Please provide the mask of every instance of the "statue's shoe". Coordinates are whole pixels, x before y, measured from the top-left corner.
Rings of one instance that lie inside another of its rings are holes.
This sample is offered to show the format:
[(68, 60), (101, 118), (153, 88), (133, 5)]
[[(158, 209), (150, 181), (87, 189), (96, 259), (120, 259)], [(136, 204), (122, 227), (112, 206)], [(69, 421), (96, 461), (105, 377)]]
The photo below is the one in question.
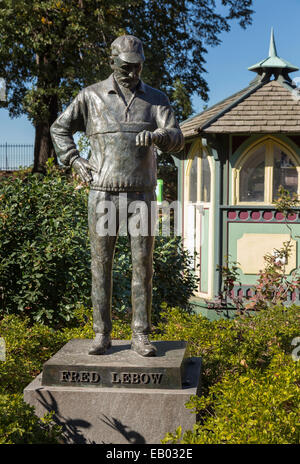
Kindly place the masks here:
[(150, 343), (148, 335), (139, 333), (133, 333), (132, 338), (131, 345), (131, 349), (140, 355), (144, 357), (151, 357), (156, 356), (156, 352), (157, 352), (156, 348)]
[(111, 338), (109, 334), (96, 334), (96, 335), (93, 342), (91, 347), (89, 350), (88, 354), (93, 355), (103, 355), (111, 346)]

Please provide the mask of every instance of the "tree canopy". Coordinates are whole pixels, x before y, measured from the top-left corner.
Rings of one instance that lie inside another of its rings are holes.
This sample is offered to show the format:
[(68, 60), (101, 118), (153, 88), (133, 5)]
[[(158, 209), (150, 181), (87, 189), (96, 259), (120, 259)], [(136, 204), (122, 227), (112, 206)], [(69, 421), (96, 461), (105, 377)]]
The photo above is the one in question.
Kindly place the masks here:
[(179, 118), (185, 118), (192, 113), (190, 98), (195, 91), (206, 101), (208, 94), (208, 87), (204, 77), (207, 46), (219, 45), (221, 31), (229, 31), (232, 20), (237, 19), (242, 27), (249, 25), (252, 19), (252, 0), (176, 0), (83, 0), (0, 0), (0, 64), (1, 76), (5, 78), (7, 87), (7, 105), (11, 118), (25, 113), (36, 128), (35, 153), (35, 170), (42, 168), (47, 158), (54, 155), (49, 130), (50, 126), (64, 106), (69, 103), (81, 88), (106, 77), (110, 71), (108, 60), (111, 42), (120, 34), (127, 33), (135, 35), (143, 41), (146, 57), (143, 78), (149, 84), (166, 91), (174, 105)]

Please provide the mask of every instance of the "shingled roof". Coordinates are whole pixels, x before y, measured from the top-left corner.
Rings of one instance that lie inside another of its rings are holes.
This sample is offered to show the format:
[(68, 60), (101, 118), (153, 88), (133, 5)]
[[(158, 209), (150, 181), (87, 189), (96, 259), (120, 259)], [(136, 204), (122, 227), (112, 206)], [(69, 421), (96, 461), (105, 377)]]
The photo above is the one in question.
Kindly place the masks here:
[[(221, 133), (225, 134), (234, 133), (269, 133), (273, 132), (282, 133), (300, 133), (300, 97), (296, 98), (293, 84), (284, 67), (285, 60), (280, 59), (283, 63), (281, 66), (279, 60), (275, 67), (267, 70), (263, 68), (256, 68), (259, 75), (249, 86), (199, 114), (183, 122), (181, 126), (183, 134), (186, 138), (195, 136), (200, 133)], [(276, 50), (272, 31), (270, 51), (275, 54)], [(270, 80), (273, 73), (276, 80)]]
[(300, 133), (300, 104), (298, 100), (294, 98), (292, 92), (276, 81), (270, 81), (256, 90), (252, 91), (249, 96), (242, 98), (245, 94), (245, 90), (240, 92), (198, 115), (183, 123), (181, 127), (184, 136), (187, 137), (195, 136), (198, 132), (213, 133), (264, 133), (277, 132), (288, 133), (286, 132)]

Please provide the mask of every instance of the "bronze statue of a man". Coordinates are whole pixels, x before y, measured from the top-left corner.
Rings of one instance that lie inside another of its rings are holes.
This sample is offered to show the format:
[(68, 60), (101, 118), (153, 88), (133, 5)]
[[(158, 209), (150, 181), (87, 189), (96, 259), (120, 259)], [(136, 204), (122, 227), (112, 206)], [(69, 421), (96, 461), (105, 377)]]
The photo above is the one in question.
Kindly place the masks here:
[[(164, 93), (145, 84), (140, 78), (144, 60), (143, 46), (139, 39), (130, 35), (124, 35), (117, 38), (111, 45), (111, 66), (113, 73), (105, 80), (83, 89), (69, 106), (58, 118), (51, 127), (51, 133), (55, 149), (62, 163), (67, 166), (72, 166), (82, 179), (90, 184), (89, 203), (88, 210), (91, 254), (93, 320), (95, 335), (89, 354), (104, 354), (111, 345), (111, 329), (112, 265), (119, 224), (119, 195), (126, 193), (128, 212), (133, 201), (144, 201), (150, 212), (152, 202), (156, 200), (155, 191), (157, 181), (156, 176), (156, 159), (155, 146), (165, 152), (179, 152), (183, 147), (183, 137), (167, 97)], [(149, 341), (152, 295), (153, 255), (154, 233), (150, 229), (148, 234), (133, 235), (129, 232), (132, 260), (132, 336), (131, 349), (143, 356), (156, 356), (156, 349)], [(101, 205), (105, 202), (111, 202), (115, 205), (116, 217), (116, 233), (104, 235), (98, 232), (97, 224), (103, 212)], [(83, 131), (90, 138), (91, 154), (89, 161), (80, 157), (72, 136), (77, 131)], [(133, 213), (127, 212), (128, 224), (132, 219)]]

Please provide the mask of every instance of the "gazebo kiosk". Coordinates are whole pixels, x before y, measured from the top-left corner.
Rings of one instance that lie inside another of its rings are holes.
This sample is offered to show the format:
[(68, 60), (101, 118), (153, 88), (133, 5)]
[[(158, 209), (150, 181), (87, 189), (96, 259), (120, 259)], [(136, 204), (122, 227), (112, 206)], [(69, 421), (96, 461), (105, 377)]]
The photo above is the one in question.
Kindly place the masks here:
[[(216, 266), (224, 264), (225, 256), (240, 263), (240, 284), (234, 288), (234, 293), (243, 296), (249, 295), (258, 273), (264, 266), (263, 255), (271, 253), (289, 239), (290, 235), (284, 216), (275, 209), (274, 203), (280, 184), (291, 193), (300, 194), (300, 98), (288, 74), (299, 69), (278, 56), (272, 31), (268, 58), (248, 68), (257, 74), (249, 86), (181, 124), (186, 143), (186, 159), (178, 163), (179, 185), (179, 198), (182, 202), (181, 227), (185, 245), (192, 253), (196, 250), (195, 270), (199, 275), (200, 281), (195, 300), (198, 305), (205, 306), (205, 301), (213, 299), (221, 289), (221, 278)], [(300, 211), (296, 210), (287, 219), (292, 232), (292, 253), (285, 268), (288, 275), (300, 265)], [(290, 301), (300, 302), (300, 290), (289, 296)]]

